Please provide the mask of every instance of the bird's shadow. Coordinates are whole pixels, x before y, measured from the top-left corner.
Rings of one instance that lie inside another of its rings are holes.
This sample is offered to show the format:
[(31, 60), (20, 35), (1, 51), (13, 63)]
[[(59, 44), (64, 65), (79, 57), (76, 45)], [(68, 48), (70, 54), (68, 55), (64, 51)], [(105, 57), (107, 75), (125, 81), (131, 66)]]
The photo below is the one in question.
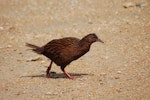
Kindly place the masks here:
[[(50, 72), (50, 77), (48, 77), (49, 78), (57, 79), (60, 78), (67, 78), (65, 74), (64, 76), (64, 73), (62, 73)], [(42, 75), (35, 75), (23, 76), (20, 77), (26, 77), (37, 78), (35, 77), (43, 78), (41, 77), (46, 78), (48, 78), (45, 76), (47, 75), (43, 74), (40, 74)], [(89, 75), (88, 74), (80, 73), (68, 73), (72, 76), (77, 76), (81, 77), (85, 75)]]

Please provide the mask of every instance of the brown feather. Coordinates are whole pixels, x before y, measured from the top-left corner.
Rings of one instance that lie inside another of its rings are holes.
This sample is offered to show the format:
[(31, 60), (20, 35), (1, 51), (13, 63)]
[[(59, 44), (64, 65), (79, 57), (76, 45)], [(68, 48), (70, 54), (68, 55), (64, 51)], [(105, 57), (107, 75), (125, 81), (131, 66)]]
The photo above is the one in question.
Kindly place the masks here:
[(31, 47), (29, 48), (33, 48), (31, 49), (38, 54), (43, 54), (41, 53), (45, 50), (44, 49), (43, 47), (39, 47), (35, 45), (27, 43), (26, 42), (26, 46)]

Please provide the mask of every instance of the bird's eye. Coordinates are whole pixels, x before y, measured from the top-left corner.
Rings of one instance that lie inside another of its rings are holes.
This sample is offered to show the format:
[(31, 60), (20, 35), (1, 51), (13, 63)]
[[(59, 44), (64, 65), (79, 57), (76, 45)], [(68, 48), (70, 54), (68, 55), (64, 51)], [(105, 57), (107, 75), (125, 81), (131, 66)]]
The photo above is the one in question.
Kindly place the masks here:
[(98, 37), (95, 35), (93, 35), (93, 38), (97, 39)]

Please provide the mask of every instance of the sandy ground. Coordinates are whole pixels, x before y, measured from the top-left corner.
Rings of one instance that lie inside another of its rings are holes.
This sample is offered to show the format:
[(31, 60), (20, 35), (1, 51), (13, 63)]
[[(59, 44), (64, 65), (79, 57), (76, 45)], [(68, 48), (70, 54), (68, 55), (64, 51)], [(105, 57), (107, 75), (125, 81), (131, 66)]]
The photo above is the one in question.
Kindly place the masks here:
[[(150, 0), (0, 0), (0, 100), (150, 100)], [(47, 58), (41, 55), (38, 55), (29, 50), (25, 45), (26, 42), (41, 46), (53, 39), (65, 37), (69, 36), (81, 38), (89, 33), (96, 33), (106, 44), (98, 43), (94, 43), (91, 47), (90, 51), (84, 56), (68, 65), (65, 69), (72, 75), (77, 75), (81, 77), (74, 80), (67, 79), (63, 74), (59, 67), (54, 64), (52, 68), (52, 78), (46, 78), (45, 73), (46, 69), (50, 62)]]

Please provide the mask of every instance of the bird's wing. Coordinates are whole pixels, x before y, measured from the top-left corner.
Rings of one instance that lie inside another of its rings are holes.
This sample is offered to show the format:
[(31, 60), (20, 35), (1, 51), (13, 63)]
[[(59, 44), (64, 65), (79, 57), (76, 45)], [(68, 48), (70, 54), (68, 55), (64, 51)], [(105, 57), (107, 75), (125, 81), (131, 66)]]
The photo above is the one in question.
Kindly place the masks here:
[(51, 59), (51, 60), (56, 61), (62, 60), (63, 62), (68, 61), (69, 61), (74, 54), (76, 50), (75, 49), (78, 45), (79, 39), (75, 38), (65, 38), (61, 39), (56, 39), (51, 41), (44, 46), (44, 55)]

